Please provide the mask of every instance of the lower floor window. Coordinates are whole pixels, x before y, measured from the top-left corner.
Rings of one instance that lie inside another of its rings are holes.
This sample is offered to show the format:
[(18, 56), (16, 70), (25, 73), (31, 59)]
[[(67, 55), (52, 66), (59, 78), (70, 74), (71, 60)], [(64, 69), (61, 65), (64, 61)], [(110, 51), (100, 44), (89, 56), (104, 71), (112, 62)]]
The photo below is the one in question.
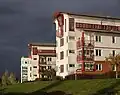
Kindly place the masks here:
[(102, 64), (96, 64), (96, 70), (102, 70)]
[(75, 64), (69, 64), (69, 67), (75, 67)]
[(115, 71), (116, 71), (116, 65), (112, 65), (112, 70)]
[(51, 69), (53, 67), (49, 66), (48, 65), (48, 69)]
[(36, 73), (34, 76), (38, 77), (37, 76)]
[(60, 72), (63, 73), (64, 71), (64, 65), (60, 65)]
[(90, 63), (85, 63), (85, 70), (93, 70), (94, 68), (94, 64)]

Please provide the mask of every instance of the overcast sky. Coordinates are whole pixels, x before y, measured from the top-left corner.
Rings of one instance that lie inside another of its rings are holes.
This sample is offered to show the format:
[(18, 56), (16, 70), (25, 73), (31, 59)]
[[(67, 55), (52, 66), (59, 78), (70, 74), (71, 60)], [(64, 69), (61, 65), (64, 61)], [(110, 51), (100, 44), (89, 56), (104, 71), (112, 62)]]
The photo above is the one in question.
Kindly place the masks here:
[(0, 0), (0, 74), (5, 71), (6, 68), (9, 72), (15, 72), (18, 76), (20, 73), (20, 57), (25, 55), (26, 56), (28, 52), (27, 45), (30, 42), (55, 42), (55, 30), (53, 26), (52, 20), (52, 16), (55, 11), (62, 11), (71, 12), (84, 13), (101, 15), (112, 16), (120, 17), (120, 0)]

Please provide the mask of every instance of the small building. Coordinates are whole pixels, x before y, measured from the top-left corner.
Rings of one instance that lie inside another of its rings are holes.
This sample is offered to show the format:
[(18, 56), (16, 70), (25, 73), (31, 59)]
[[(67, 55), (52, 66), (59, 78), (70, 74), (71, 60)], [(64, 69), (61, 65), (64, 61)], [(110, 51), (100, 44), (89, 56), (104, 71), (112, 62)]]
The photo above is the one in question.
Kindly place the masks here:
[(31, 58), (25, 57), (21, 57), (21, 83), (27, 81), (32, 81), (33, 80), (32, 73), (32, 67)]
[(30, 43), (29, 45), (28, 43), (29, 49), (30, 53), (29, 51), (29, 56), (31, 56), (33, 67), (34, 72), (36, 73), (33, 75), (37, 77), (35, 78), (41, 78), (42, 76), (41, 75), (43, 71), (43, 70), (47, 69), (51, 69), (51, 68), (55, 69), (56, 65), (56, 51), (55, 46), (57, 46), (53, 43)]
[(32, 43), (28, 44), (29, 53), (28, 57), (22, 57), (21, 60), (21, 83), (25, 81), (33, 81), (39, 78), (42, 78), (42, 74), (45, 69), (56, 69), (56, 53), (55, 46), (57, 46), (53, 43)]

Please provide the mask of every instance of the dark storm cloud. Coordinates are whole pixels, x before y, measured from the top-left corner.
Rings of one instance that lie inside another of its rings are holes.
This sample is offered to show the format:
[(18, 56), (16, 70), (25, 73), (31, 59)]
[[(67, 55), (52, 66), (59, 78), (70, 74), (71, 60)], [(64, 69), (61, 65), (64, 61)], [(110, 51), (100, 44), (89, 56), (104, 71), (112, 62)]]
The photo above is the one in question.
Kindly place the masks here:
[(116, 16), (120, 16), (120, 12), (119, 14), (120, 8), (120, 1), (118, 0), (0, 0), (0, 62), (1, 66), (0, 67), (0, 72), (2, 72), (6, 69), (10, 70), (11, 71), (15, 71), (16, 73), (20, 72), (20, 57), (24, 55), (27, 55), (27, 44), (30, 42), (55, 42), (55, 32), (52, 21), (53, 12), (56, 11), (64, 11), (71, 12), (95, 14), (106, 15)]

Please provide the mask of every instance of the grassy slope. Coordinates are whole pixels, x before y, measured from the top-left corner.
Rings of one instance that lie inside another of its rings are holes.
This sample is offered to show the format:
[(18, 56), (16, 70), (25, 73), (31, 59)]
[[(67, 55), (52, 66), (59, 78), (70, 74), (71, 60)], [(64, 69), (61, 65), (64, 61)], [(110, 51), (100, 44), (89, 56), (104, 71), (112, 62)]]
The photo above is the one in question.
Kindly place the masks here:
[[(113, 90), (111, 89), (119, 89), (120, 85), (120, 80), (118, 79), (119, 80), (113, 79), (95, 79), (93, 80), (71, 80), (63, 81), (59, 83), (55, 84), (55, 82), (49, 82), (45, 81), (35, 82), (29, 83), (19, 84), (6, 87), (8, 88), (4, 90), (6, 91), (4, 92), (23, 92), (27, 93), (38, 91), (41, 89), (44, 91), (50, 92), (53, 91), (57, 90), (71, 93), (74, 95), (86, 95), (96, 93), (102, 92), (105, 91), (103, 90), (108, 91), (104, 89), (106, 88), (107, 89)], [(116, 83), (117, 82), (119, 83)], [(117, 86), (119, 87), (116, 87)], [(45, 89), (42, 89), (43, 88)]]

